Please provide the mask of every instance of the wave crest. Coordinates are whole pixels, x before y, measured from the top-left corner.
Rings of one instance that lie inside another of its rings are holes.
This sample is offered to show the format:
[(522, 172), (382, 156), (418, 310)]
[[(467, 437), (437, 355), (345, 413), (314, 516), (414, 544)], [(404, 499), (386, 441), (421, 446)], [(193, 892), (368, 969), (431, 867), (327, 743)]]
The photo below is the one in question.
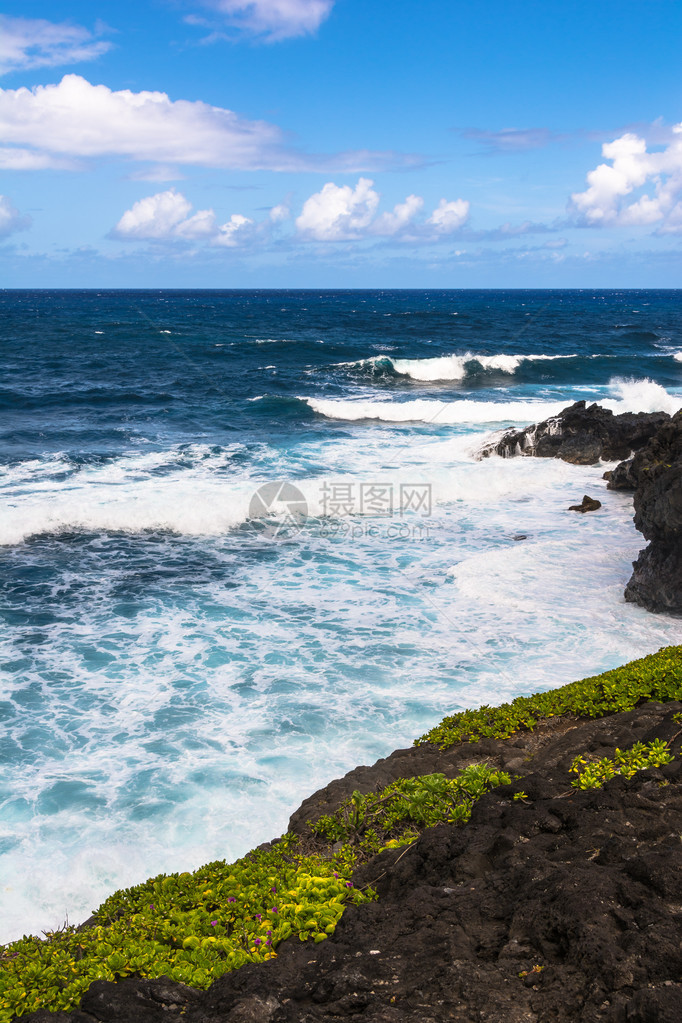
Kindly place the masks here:
[(501, 354), (489, 356), (468, 352), (461, 355), (454, 354), (429, 358), (403, 359), (382, 355), (351, 363), (342, 363), (344, 367), (357, 369), (379, 375), (390, 374), (409, 377), (415, 380), (427, 382), (460, 380), (486, 372), (499, 372), (510, 375), (514, 374), (523, 362), (546, 361), (579, 358), (576, 354), (557, 355), (515, 355)]

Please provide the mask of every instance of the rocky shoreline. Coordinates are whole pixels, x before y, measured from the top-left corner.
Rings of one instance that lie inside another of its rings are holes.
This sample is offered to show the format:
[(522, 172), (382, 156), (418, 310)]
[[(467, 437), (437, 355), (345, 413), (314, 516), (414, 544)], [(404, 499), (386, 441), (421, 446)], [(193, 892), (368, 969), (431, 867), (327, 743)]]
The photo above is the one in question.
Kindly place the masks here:
[[(360, 767), (311, 796), (291, 817), (291, 831), (304, 836), (308, 821), (337, 807), (352, 791), (376, 789), (396, 778), (440, 770), (450, 777), (469, 764), (483, 760), (516, 775), (514, 781), (481, 797), (465, 827), (442, 825), (425, 830), (411, 846), (380, 853), (356, 871), (354, 884), (374, 886), (378, 901), (347, 908), (330, 939), (318, 945), (291, 939), (280, 946), (276, 959), (227, 973), (203, 993), (162, 978), (95, 982), (72, 1014), (39, 1012), (21, 1019), (35, 1023), (154, 1023), (176, 1020), (188, 1023), (321, 1023), (354, 1017), (370, 1023), (437, 1023), (447, 1020), (494, 1023), (574, 1023), (678, 1023), (682, 992), (682, 815), (681, 702), (650, 703), (593, 721), (564, 717), (541, 722), (537, 728), (504, 739), (462, 743), (443, 751), (430, 744), (397, 751), (371, 767)], [(583, 791), (570, 786), (570, 766), (576, 756), (610, 757), (617, 750), (655, 739), (672, 742), (679, 755), (669, 764), (608, 781), (605, 787)]]
[(624, 598), (651, 611), (682, 617), (682, 409), (671, 417), (666, 412), (614, 414), (598, 405), (580, 401), (566, 408), (555, 417), (521, 431), (509, 431), (482, 451), (481, 455), (556, 457), (571, 463), (585, 465), (603, 461), (619, 461), (618, 466), (605, 474), (608, 488), (633, 492), (635, 525), (649, 543), (633, 564), (633, 574), (625, 589)]

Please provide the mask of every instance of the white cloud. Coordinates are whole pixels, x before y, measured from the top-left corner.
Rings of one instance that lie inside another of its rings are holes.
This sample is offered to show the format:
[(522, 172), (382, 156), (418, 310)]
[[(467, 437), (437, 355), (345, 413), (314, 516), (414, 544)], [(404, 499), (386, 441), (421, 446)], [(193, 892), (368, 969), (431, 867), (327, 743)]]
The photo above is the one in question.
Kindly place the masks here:
[(53, 156), (48, 153), (43, 153), (16, 147), (1, 147), (0, 152), (0, 169), (11, 170), (30, 170), (61, 169), (76, 170), (79, 166), (74, 160)]
[(432, 225), (436, 232), (443, 235), (452, 233), (464, 224), (468, 217), (470, 206), (468, 201), (460, 199), (449, 201), (443, 198), (440, 201), (438, 206), (427, 220), (427, 224)]
[(94, 39), (91, 33), (83, 27), (64, 23), (57, 24), (41, 19), (16, 18), (0, 15), (0, 74), (26, 68), (62, 65), (94, 60), (112, 47), (109, 42)]
[(314, 194), (307, 199), (296, 222), (297, 229), (300, 234), (311, 239), (327, 241), (358, 239), (371, 223), (380, 200), (379, 194), (372, 189), (372, 180), (360, 178), (354, 190), (349, 185), (338, 186), (331, 182), (326, 183), (320, 192)]
[(415, 217), (423, 207), (424, 199), (412, 194), (390, 212), (376, 216), (380, 195), (373, 188), (373, 181), (361, 177), (354, 188), (327, 183), (321, 190), (307, 199), (296, 222), (297, 232), (304, 238), (320, 241), (336, 241), (357, 240), (373, 236), (398, 236), (411, 241), (429, 241), (449, 234), (461, 227), (468, 217), (469, 203), (461, 199), (450, 202), (444, 199), (424, 223), (415, 223)]
[(269, 216), (272, 223), (280, 223), (290, 218), (290, 211), (287, 205), (283, 204), (278, 204), (271, 208), (269, 212)]
[(112, 232), (112, 236), (123, 239), (168, 240), (181, 238), (186, 240), (211, 234), (216, 230), (215, 217), (212, 210), (199, 211), (191, 217), (189, 215), (193, 205), (182, 194), (172, 189), (141, 199), (125, 212)]
[(31, 225), (31, 218), (27, 216), (22, 216), (6, 196), (0, 195), (0, 240), (18, 231), (26, 229)]
[(328, 16), (333, 6), (334, 0), (203, 0), (202, 5), (210, 8), (225, 16), (230, 25), (256, 35), (264, 37), (266, 41), (271, 42), (313, 33)]
[(276, 152), (281, 143), (281, 133), (276, 126), (259, 121), (246, 121), (230, 110), (211, 106), (200, 101), (171, 101), (166, 93), (145, 91), (136, 93), (129, 90), (113, 91), (103, 85), (93, 85), (79, 75), (65, 75), (60, 84), (0, 91), (0, 139), (6, 143), (32, 146), (40, 153), (69, 154), (84, 157), (112, 155), (156, 162), (247, 168), (271, 166), (277, 162)]
[(254, 221), (240, 214), (233, 214), (228, 222), (224, 224), (219, 228), (218, 233), (214, 239), (214, 244), (226, 247), (236, 247), (245, 243), (252, 237), (255, 225)]
[[(573, 211), (582, 222), (590, 226), (616, 224), (625, 225), (656, 225), (658, 234), (682, 232), (682, 123), (673, 127), (671, 141), (663, 150), (649, 153), (645, 139), (633, 133), (627, 133), (615, 140), (602, 146), (602, 154), (610, 163), (603, 163), (587, 174), (588, 189), (571, 196)], [(626, 198), (647, 185), (650, 191), (628, 202)]]
[(192, 205), (182, 193), (170, 189), (135, 202), (131, 208), (125, 212), (111, 233), (111, 237), (123, 240), (142, 240), (164, 242), (193, 242), (202, 241), (225, 247), (237, 247), (250, 240), (255, 230), (267, 225), (255, 225), (253, 221), (240, 214), (233, 214), (225, 224), (218, 225), (214, 211), (210, 209), (200, 210), (192, 214)]
[[(360, 178), (355, 186), (337, 186), (331, 181), (304, 202), (300, 215), (295, 219), (295, 233), (300, 239), (329, 242), (384, 238), (420, 243), (438, 241), (462, 225), (468, 213), (469, 203), (460, 199), (449, 203), (444, 199), (425, 222), (417, 222), (415, 218), (424, 206), (424, 199), (412, 194), (388, 212), (377, 215), (380, 198), (370, 179)], [(271, 242), (276, 236), (292, 238), (292, 231), (282, 227), (291, 217), (289, 206), (283, 203), (267, 209), (262, 220), (256, 221), (239, 213), (232, 214), (228, 222), (218, 224), (213, 208), (193, 212), (192, 203), (181, 193), (173, 188), (136, 201), (122, 216), (109, 235), (121, 240), (147, 240), (165, 242), (203, 241), (211, 245), (230, 248)]]
[(377, 234), (394, 235), (406, 228), (423, 206), (424, 199), (413, 194), (406, 198), (403, 203), (396, 204), (392, 212), (385, 212), (378, 217), (374, 224), (374, 230)]
[(230, 110), (199, 101), (173, 100), (164, 92), (112, 90), (103, 85), (93, 85), (81, 76), (69, 73), (58, 84), (0, 91), (0, 143), (4, 143), (4, 167), (45, 167), (64, 166), (65, 157), (116, 157), (162, 165), (194, 165), (246, 170), (265, 169), (279, 171), (345, 169), (352, 172), (374, 166), (413, 165), (416, 158), (388, 153), (343, 153), (332, 156), (308, 156), (286, 147), (282, 130), (269, 122), (246, 120)]

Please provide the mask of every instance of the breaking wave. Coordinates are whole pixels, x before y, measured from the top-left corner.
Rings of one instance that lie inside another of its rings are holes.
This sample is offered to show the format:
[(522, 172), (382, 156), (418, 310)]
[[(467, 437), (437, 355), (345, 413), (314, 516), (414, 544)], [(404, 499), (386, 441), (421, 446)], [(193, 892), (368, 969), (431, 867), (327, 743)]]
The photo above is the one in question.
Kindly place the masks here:
[(419, 381), (457, 381), (486, 372), (498, 372), (513, 375), (523, 362), (546, 361), (579, 358), (576, 354), (554, 356), (550, 355), (509, 355), (503, 354), (488, 356), (467, 352), (466, 354), (414, 359), (403, 359), (382, 355), (352, 363), (340, 364), (348, 368), (354, 368), (377, 375), (394, 374), (400, 376), (406, 376)]

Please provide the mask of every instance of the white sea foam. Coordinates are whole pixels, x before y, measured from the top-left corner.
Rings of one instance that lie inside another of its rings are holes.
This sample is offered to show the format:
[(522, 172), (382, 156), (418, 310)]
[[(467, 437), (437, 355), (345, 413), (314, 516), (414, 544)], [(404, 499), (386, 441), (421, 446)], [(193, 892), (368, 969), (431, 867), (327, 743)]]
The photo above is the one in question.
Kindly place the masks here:
[[(542, 421), (559, 413), (563, 408), (572, 403), (569, 398), (552, 401), (504, 401), (496, 402), (459, 399), (440, 401), (429, 399), (396, 400), (384, 399), (368, 399), (363, 397), (349, 399), (303, 398), (317, 413), (329, 418), (349, 421), (374, 420), (396, 423), (423, 422), (438, 425), (468, 424), (475, 425), (490, 425), (501, 423), (524, 425)], [(682, 395), (669, 393), (660, 385), (648, 379), (632, 380), (614, 378), (609, 384), (609, 396), (599, 397), (597, 402), (615, 413), (659, 411), (674, 412), (682, 406)]]
[(508, 374), (514, 374), (522, 362), (543, 361), (552, 361), (558, 359), (573, 359), (579, 356), (572, 354), (554, 356), (550, 355), (514, 355), (500, 354), (492, 356), (479, 355), (469, 352), (464, 354), (416, 359), (404, 359), (380, 356), (354, 363), (345, 363), (340, 365), (351, 367), (380, 367), (388, 362), (396, 373), (420, 381), (441, 381), (460, 380), (481, 370), (496, 371)]
[(615, 413), (630, 412), (647, 412), (664, 411), (672, 414), (682, 407), (682, 393), (670, 393), (662, 386), (647, 378), (641, 379), (631, 379), (613, 378), (608, 385), (615, 397), (600, 399), (599, 404), (611, 410)]
[(678, 352), (674, 353), (673, 357), (675, 361), (682, 362), (682, 352)]
[(303, 398), (316, 412), (328, 418), (354, 421), (374, 419), (394, 423), (425, 422), (436, 425), (461, 424), (530, 423), (544, 419), (559, 412), (564, 405), (559, 402), (547, 402), (539, 401), (489, 402), (464, 399), (447, 402), (427, 399), (418, 399), (405, 401), (349, 399)]

